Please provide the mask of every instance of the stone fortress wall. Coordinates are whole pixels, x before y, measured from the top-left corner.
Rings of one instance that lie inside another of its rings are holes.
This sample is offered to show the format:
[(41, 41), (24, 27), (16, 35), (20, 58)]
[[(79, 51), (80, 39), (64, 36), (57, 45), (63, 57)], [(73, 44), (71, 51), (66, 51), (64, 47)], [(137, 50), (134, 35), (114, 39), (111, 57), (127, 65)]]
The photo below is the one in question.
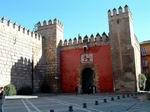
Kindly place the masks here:
[(85, 46), (93, 47), (98, 46), (109, 45), (111, 48), (111, 55), (113, 72), (114, 86), (115, 91), (137, 91), (137, 80), (138, 80), (137, 76), (140, 72), (140, 57), (139, 44), (136, 38), (133, 30), (132, 21), (132, 15), (127, 5), (123, 8), (119, 7), (117, 11), (114, 7), (113, 11), (109, 10), (108, 12), (109, 34), (103, 33), (101, 37), (99, 33), (94, 37), (93, 33), (90, 37), (86, 36), (82, 39), (82, 37), (78, 35), (78, 39), (76, 38), (63, 41), (63, 25), (60, 21), (56, 19), (47, 21), (44, 20), (42, 24), (39, 21), (37, 24), (37, 28), (35, 32), (31, 32), (25, 28), (15, 23), (9, 22), (11, 21), (6, 19), (2, 18), (0, 22), (0, 80), (0, 84), (5, 85), (11, 83), (15, 84), (18, 88), (24, 85), (30, 85), (35, 87), (33, 88), (39, 89), (39, 85), (45, 77), (52, 92), (56, 92), (58, 89), (61, 90), (60, 85), (61, 80), (60, 79), (60, 55), (61, 51), (68, 49), (75, 49), (82, 48)]
[(133, 23), (131, 11), (129, 9), (127, 5), (125, 5), (122, 9), (121, 5), (118, 9), (114, 8), (111, 12), (111, 10), (108, 10), (108, 17), (109, 29), (109, 33), (108, 37), (104, 32), (101, 37), (98, 33), (95, 38), (92, 34), (88, 39), (88, 36), (84, 36), (83, 41), (80, 35), (77, 41), (77, 38), (66, 40), (62, 41), (61, 40), (59, 45), (61, 48), (61, 50), (72, 49), (81, 48), (85, 46), (83, 45), (87, 45), (91, 47), (102, 45), (109, 45), (111, 46), (112, 60), (113, 73), (114, 81), (114, 87), (115, 91), (137, 91), (138, 89), (138, 76), (141, 72), (141, 66), (140, 68), (141, 63), (140, 54), (140, 46), (136, 36), (135, 35), (133, 27)]
[(32, 84), (32, 78), (33, 72), (32, 70), (39, 61), (42, 55), (42, 39), (40, 35), (36, 33), (32, 32), (25, 28), (4, 18), (1, 18), (0, 25), (0, 84), (2, 85), (6, 85), (10, 83), (12, 83), (16, 85), (17, 89), (25, 85), (27, 85), (31, 86)]

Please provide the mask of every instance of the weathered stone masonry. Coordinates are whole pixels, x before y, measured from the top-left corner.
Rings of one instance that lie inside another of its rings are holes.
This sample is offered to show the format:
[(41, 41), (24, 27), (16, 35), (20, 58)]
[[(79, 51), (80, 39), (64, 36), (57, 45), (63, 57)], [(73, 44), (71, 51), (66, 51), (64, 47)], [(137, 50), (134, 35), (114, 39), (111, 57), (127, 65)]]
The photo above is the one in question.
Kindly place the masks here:
[(1, 84), (6, 85), (10, 83), (12, 83), (16, 85), (17, 89), (25, 85), (27, 85), (31, 86), (32, 80), (32, 64), (34, 61), (34, 67), (38, 63), (42, 55), (42, 49), (41, 37), (40, 35), (33, 32), (31, 32), (23, 27), (14, 23), (10, 22), (10, 20), (5, 20), (3, 17), (0, 22), (0, 78)]
[(136, 37), (134, 33), (133, 26), (132, 15), (127, 5), (124, 8), (124, 9), (121, 7), (119, 7), (117, 11), (114, 7), (113, 11), (109, 10), (108, 12), (109, 28), (109, 35), (111, 40), (112, 52), (112, 61), (113, 71), (115, 86), (115, 90), (118, 91), (137, 91), (138, 87), (138, 76), (141, 72), (141, 66), (140, 68), (141, 63), (140, 55), (140, 47)]
[[(109, 32), (109, 36), (108, 36), (110, 40), (111, 52), (112, 63), (113, 73), (114, 91), (123, 92), (137, 91), (138, 89), (138, 76), (141, 72), (140, 62), (140, 47), (136, 37), (134, 33), (132, 22), (132, 15), (127, 5), (124, 8), (120, 7), (119, 6), (118, 10), (114, 8), (113, 11), (109, 10), (108, 12)], [(80, 41), (77, 41), (75, 38), (72, 44), (72, 40), (70, 39), (68, 43), (66, 39), (64, 42), (64, 46), (62, 48), (62, 52), (65, 51), (64, 48), (66, 49), (66, 48), (71, 50), (71, 49), (75, 51), (74, 49), (79, 49), (83, 47), (84, 45), (85, 44), (81, 45)], [(65, 68), (61, 71), (63, 71), (62, 76), (65, 77), (69, 77), (67, 75), (67, 71), (69, 71), (69, 69)], [(70, 84), (68, 79), (68, 81), (68, 83), (66, 82), (67, 78), (66, 79), (63, 83), (67, 84), (65, 85)], [(91, 40), (93, 40), (91, 37), (89, 43), (92, 44), (93, 42)], [(103, 76), (105, 75), (99, 72), (99, 76)], [(78, 81), (72, 85), (77, 86)], [(94, 42), (95, 43), (97, 43), (96, 37), (94, 40)], [(73, 57), (71, 58), (75, 60), (78, 57)], [(109, 71), (112, 69), (107, 69), (107, 68), (104, 70)], [(69, 91), (69, 90), (64, 88), (65, 91)], [(96, 62), (95, 61), (94, 65), (97, 66)], [(101, 46), (103, 47), (103, 45), (101, 42)], [(65, 61), (69, 61), (69, 58), (68, 60), (66, 59)], [(95, 46), (91, 46), (90, 48), (94, 47)], [(77, 80), (75, 77), (74, 78), (74, 80)], [(99, 60), (104, 60), (100, 58)], [(101, 81), (100, 83), (102, 84), (103, 82)], [(67, 52), (65, 55), (67, 56)], [(64, 74), (67, 76), (63, 76)], [(112, 77), (109, 75), (111, 77), (106, 77), (108, 78)], [(99, 87), (100, 89), (101, 91), (101, 87)], [(86, 39), (82, 40), (85, 41), (85, 40)], [(102, 42), (105, 43), (105, 41)], [(79, 74), (79, 72), (76, 73)], [(68, 53), (69, 55), (69, 50)]]
[(43, 43), (43, 54), (45, 59), (46, 69), (47, 67), (46, 71), (49, 71), (44, 74), (48, 77), (48, 81), (50, 86), (51, 91), (56, 92), (59, 88), (59, 84), (60, 80), (59, 79), (60, 75), (59, 66), (59, 49), (57, 49), (58, 45), (61, 39), (62, 41), (63, 39), (63, 26), (61, 22), (58, 20), (56, 19), (52, 20), (54, 21), (50, 20), (48, 22), (44, 20), (42, 25), (39, 21), (38, 25), (37, 23), (38, 27), (37, 32), (42, 36), (43, 40), (42, 45)]
[[(99, 89), (98, 92), (111, 92), (116, 91), (121, 92), (138, 91), (138, 75), (141, 71), (140, 65), (140, 49), (139, 44), (136, 37), (134, 33), (132, 22), (132, 15), (127, 5), (123, 8), (119, 6), (118, 10), (114, 8), (113, 11), (109, 10), (108, 12), (109, 34), (103, 33), (101, 37), (98, 33), (95, 37), (92, 34), (90, 37), (86, 36), (82, 39), (82, 37), (67, 40), (63, 40), (63, 26), (61, 22), (56, 19), (47, 21), (43, 21), (43, 23), (37, 22), (37, 29), (35, 32), (31, 32), (25, 28), (21, 26), (11, 22), (2, 18), (0, 24), (0, 84), (6, 85), (7, 84), (12, 83), (16, 85), (17, 89), (21, 87), (26, 85), (33, 86), (35, 91), (39, 90), (41, 83), (46, 80), (52, 92), (57, 92), (58, 90), (66, 92), (74, 92), (74, 88), (77, 86), (82, 86), (82, 82), (81, 77), (83, 71), (87, 68), (93, 72), (94, 79), (94, 85)], [(93, 59), (92, 63), (81, 63), (80, 60), (82, 55), (86, 54), (94, 58)], [(83, 53), (85, 46), (88, 46), (88, 52)]]

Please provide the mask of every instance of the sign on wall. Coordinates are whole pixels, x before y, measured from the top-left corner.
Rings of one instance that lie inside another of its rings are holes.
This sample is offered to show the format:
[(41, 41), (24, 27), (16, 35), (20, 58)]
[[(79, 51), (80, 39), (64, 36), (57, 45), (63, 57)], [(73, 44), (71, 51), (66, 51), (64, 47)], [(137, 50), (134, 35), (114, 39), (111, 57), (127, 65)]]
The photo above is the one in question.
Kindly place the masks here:
[(81, 57), (81, 63), (93, 63), (93, 54), (82, 54)]

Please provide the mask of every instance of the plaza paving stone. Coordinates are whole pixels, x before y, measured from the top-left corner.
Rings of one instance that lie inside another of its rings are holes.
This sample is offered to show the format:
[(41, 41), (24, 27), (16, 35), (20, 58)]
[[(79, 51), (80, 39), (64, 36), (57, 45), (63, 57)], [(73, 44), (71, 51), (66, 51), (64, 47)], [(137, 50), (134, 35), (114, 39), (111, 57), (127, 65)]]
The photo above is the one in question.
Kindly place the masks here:
[[(71, 95), (63, 94), (61, 95), (54, 95), (42, 96), (36, 99), (22, 99), (10, 100), (6, 100), (4, 106), (4, 112), (50, 112), (50, 110), (54, 110), (54, 112), (69, 112), (69, 107), (70, 106), (74, 107), (73, 108), (73, 111), (70, 111), (71, 112), (150, 112), (150, 101), (146, 100), (147, 101), (141, 101), (135, 98), (135, 96), (126, 97), (128, 96), (126, 94), (124, 99), (122, 96), (123, 95), (114, 95), (104, 94), (86, 95)], [(88, 108), (83, 108), (83, 103), (86, 103), (87, 107)], [(111, 97), (114, 97), (114, 101), (111, 101)], [(98, 101), (98, 105), (95, 105), (95, 101)], [(107, 101), (107, 103), (104, 103), (104, 99), (108, 100)], [(117, 96), (120, 96), (120, 99), (117, 99)]]

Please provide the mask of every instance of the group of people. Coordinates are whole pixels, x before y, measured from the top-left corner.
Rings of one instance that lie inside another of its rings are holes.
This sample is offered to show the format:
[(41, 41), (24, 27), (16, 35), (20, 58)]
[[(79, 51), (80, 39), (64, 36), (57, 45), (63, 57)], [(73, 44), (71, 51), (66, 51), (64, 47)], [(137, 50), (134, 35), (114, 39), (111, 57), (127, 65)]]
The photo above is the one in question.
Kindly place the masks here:
[(81, 86), (76, 86), (75, 89), (76, 95), (79, 94), (84, 93), (91, 94), (95, 94), (96, 92), (96, 86), (94, 85), (90, 85), (92, 86), (88, 86), (86, 89), (86, 93)]
[(96, 86), (94, 85), (90, 85), (92, 86), (88, 86), (88, 88), (87, 93), (90, 94), (95, 94), (96, 92)]
[(0, 112), (3, 112), (3, 108), (4, 98), (4, 88), (2, 87), (0, 87)]

